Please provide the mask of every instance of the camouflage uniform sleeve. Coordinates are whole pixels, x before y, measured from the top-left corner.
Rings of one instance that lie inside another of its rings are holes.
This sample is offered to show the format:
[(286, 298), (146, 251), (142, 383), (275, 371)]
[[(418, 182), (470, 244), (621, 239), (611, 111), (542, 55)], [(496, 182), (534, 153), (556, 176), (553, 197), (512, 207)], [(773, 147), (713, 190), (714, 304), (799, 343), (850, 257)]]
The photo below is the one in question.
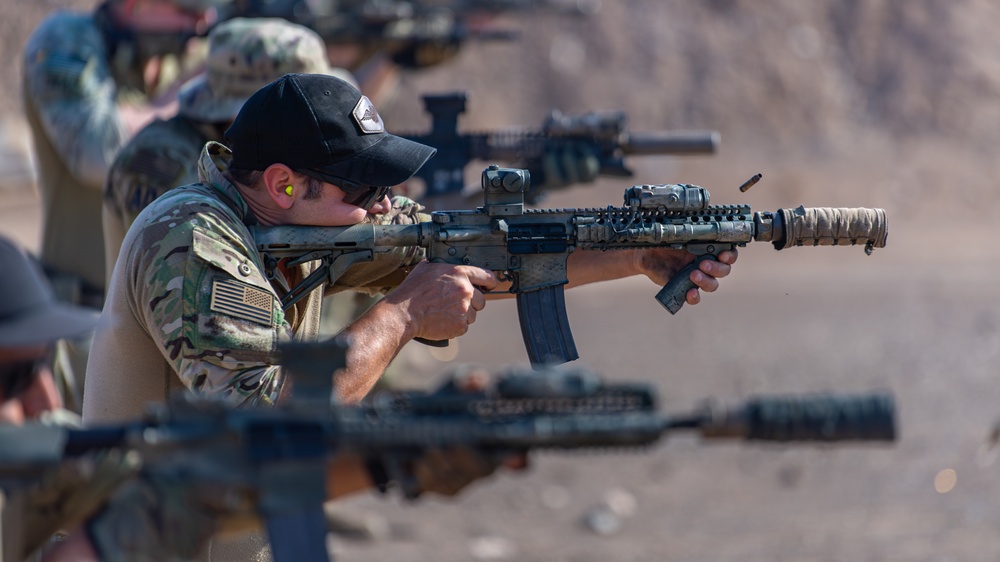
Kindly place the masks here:
[(278, 343), (292, 336), (276, 295), (264, 276), (260, 259), (244, 226), (231, 215), (219, 209), (213, 209), (201, 199), (188, 204), (170, 205), (182, 190), (172, 191), (151, 206), (150, 212), (168, 204), (171, 211), (148, 220), (142, 215), (143, 226), (129, 252), (129, 279), (134, 282), (130, 299), (140, 320), (184, 385), (195, 392), (219, 398), (238, 405), (272, 404), (280, 389), (279, 369), (273, 363)]
[(154, 200), (172, 188), (198, 182), (198, 159), (204, 140), (192, 130), (174, 121), (156, 120), (145, 127), (134, 137), (122, 147), (115, 157), (108, 174), (104, 195), (107, 206), (114, 211), (114, 218), (121, 221), (124, 231), (128, 230), (140, 212)]
[(58, 466), (42, 474), (39, 483), (25, 491), (22, 539), (26, 555), (37, 551), (57, 531), (72, 529), (103, 507), (111, 495), (122, 485), (138, 473), (141, 463), (136, 455), (116, 450), (108, 450), (103, 452), (65, 461)]
[(57, 13), (44, 22), (27, 43), (24, 61), (24, 85), (29, 104), (36, 108), (48, 140), (65, 159), (67, 166), (80, 182), (89, 185), (102, 186), (109, 165), (116, 151), (125, 140), (126, 134), (117, 113), (115, 82), (105, 55), (103, 40), (90, 20), (69, 13)]
[[(367, 293), (371, 295), (387, 293), (401, 283), (417, 263), (425, 259), (425, 252), (423, 248), (414, 247), (396, 248), (391, 252), (379, 254), (374, 262), (357, 264), (348, 270), (327, 293), (335, 293), (347, 290)], [(379, 224), (414, 224), (430, 221), (430, 215), (424, 211), (424, 207), (411, 199), (401, 196), (395, 196), (392, 200), (392, 208), (389, 213), (380, 216), (375, 220)]]

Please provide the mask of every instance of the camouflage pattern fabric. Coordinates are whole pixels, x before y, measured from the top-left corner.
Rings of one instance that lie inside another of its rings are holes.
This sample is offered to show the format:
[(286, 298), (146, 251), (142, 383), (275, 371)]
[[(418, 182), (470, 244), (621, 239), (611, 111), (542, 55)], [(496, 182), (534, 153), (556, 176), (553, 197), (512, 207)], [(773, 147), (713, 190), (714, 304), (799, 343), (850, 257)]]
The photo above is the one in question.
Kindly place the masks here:
[(172, 188), (198, 182), (197, 162), (204, 144), (209, 140), (209, 129), (185, 117), (176, 116), (168, 120), (156, 120), (139, 131), (118, 153), (110, 169), (104, 191), (104, 213), (105, 244), (109, 278), (112, 269), (121, 247), (124, 236), (140, 212), (154, 200)]
[[(220, 557), (211, 543), (214, 535), (237, 536), (253, 535), (262, 526), (256, 510), (256, 491), (245, 484), (250, 478), (243, 473), (251, 471), (252, 467), (228, 467), (225, 473), (203, 474), (191, 466), (190, 456), (173, 454), (146, 461), (141, 474), (120, 487), (101, 512), (86, 524), (87, 531), (101, 562), (146, 562), (235, 559), (241, 562), (270, 555), (265, 542), (251, 541), (249, 551), (242, 555), (230, 552)], [(224, 446), (212, 453), (233, 458), (242, 454), (241, 446)]]
[[(322, 295), (315, 294), (286, 313), (279, 307), (282, 288), (298, 279), (278, 279), (274, 287), (264, 274), (264, 269), (246, 225), (254, 221), (238, 190), (223, 177), (233, 154), (220, 143), (208, 142), (202, 153), (199, 170), (203, 183), (173, 189), (142, 211), (129, 233), (109, 290), (109, 299), (95, 337), (89, 369), (98, 374), (87, 381), (84, 409), (85, 421), (120, 419), (141, 413), (144, 398), (164, 393), (169, 384), (160, 379), (160, 373), (174, 373), (186, 388), (242, 405), (270, 404), (280, 389), (279, 368), (272, 363), (278, 342), (290, 337), (316, 338)], [(424, 255), (413, 248), (384, 256), (361, 271), (350, 270), (350, 288), (373, 291), (394, 286)], [(420, 206), (402, 198), (382, 220), (409, 224), (420, 219)], [(167, 364), (167, 369), (152, 366), (150, 352)], [(308, 266), (289, 273), (296, 278), (309, 274)]]
[(285, 74), (324, 74), (336, 76), (358, 87), (350, 72), (329, 66), (325, 45), (319, 35), (309, 28), (278, 18), (234, 18), (221, 24), (210, 32), (205, 72), (185, 85), (179, 95), (179, 114), (205, 123), (228, 123), (234, 119), (245, 101), (256, 91)]
[[(395, 248), (392, 252), (381, 255), (372, 262), (364, 262), (356, 264), (346, 271), (337, 281), (335, 285), (326, 289), (328, 295), (346, 291), (355, 291), (373, 296), (385, 294), (399, 285), (417, 263), (425, 259), (425, 250), (420, 247)], [(414, 224), (431, 220), (422, 205), (413, 200), (403, 196), (393, 196), (391, 212), (369, 219), (377, 224)]]
[[(0, 560), (37, 560), (42, 558), (47, 544), (51, 544), (56, 534), (74, 529), (101, 509), (120, 486), (138, 474), (142, 463), (137, 454), (116, 450), (107, 450), (66, 460), (40, 471), (31, 484), (0, 493)], [(60, 426), (80, 428), (80, 418), (68, 411), (56, 409), (43, 414), (39, 420), (14, 430), (24, 429), (29, 437), (32, 425)], [(13, 449), (20, 448), (16, 434), (8, 434), (4, 438)]]
[(44, 475), (38, 484), (25, 492), (23, 537), (25, 553), (31, 553), (42, 547), (55, 533), (74, 529), (102, 508), (110, 497), (125, 483), (137, 474), (141, 465), (137, 455), (113, 450), (64, 462)]

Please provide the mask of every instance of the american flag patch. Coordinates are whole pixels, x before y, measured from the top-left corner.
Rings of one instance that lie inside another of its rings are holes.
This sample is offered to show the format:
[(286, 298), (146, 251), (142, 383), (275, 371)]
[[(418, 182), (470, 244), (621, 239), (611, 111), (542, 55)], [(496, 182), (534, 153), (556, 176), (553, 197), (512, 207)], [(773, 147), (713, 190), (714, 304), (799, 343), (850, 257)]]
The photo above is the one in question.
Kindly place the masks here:
[(249, 321), (270, 326), (272, 322), (272, 317), (274, 296), (270, 293), (247, 284), (230, 279), (213, 280), (210, 308), (212, 312), (218, 312)]

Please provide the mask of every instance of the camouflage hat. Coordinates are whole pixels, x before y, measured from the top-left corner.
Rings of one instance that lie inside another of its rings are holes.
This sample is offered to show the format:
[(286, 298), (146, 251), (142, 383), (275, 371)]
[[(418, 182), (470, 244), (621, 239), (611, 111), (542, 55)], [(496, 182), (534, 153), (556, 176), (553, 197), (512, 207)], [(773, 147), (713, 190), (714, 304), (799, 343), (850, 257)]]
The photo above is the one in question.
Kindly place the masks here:
[(349, 72), (329, 66), (324, 41), (311, 29), (277, 18), (236, 18), (222, 23), (209, 34), (209, 52), (204, 73), (185, 84), (179, 95), (179, 113), (183, 116), (203, 122), (227, 122), (235, 118), (243, 104), (253, 93), (285, 74), (296, 73), (325, 74), (338, 77), (356, 86), (356, 82)]
[(3, 273), (0, 277), (0, 348), (24, 347), (52, 343), (59, 339), (83, 335), (95, 327), (98, 319), (97, 311), (62, 303), (57, 300), (47, 279), (34, 259), (7, 239), (0, 237), (0, 269)]

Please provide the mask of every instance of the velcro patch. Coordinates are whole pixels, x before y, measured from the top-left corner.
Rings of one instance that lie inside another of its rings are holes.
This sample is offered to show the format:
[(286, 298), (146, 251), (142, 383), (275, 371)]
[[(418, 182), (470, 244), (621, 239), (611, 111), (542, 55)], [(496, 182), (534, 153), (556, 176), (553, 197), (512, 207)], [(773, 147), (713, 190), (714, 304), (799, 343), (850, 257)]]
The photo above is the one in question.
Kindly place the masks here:
[(353, 118), (363, 133), (372, 134), (384, 132), (384, 124), (376, 109), (367, 96), (361, 96), (352, 113)]
[(210, 305), (211, 311), (225, 314), (241, 319), (269, 326), (272, 324), (272, 317), (274, 296), (268, 292), (244, 283), (230, 279), (222, 279), (213, 281)]

